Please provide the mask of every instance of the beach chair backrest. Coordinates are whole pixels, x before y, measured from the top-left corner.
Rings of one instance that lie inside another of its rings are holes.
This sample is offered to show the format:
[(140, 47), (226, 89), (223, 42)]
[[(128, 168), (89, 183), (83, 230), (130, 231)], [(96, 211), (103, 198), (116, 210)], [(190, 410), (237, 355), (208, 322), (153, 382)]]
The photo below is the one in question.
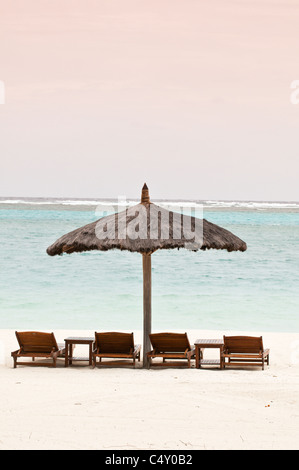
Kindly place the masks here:
[(187, 348), (189, 350), (191, 349), (187, 334), (188, 333), (155, 333), (149, 335), (153, 348), (157, 352), (185, 352)]
[(134, 337), (133, 333), (111, 332), (107, 332), (101, 333), (95, 332), (95, 339), (96, 347), (99, 353), (124, 353), (124, 354), (132, 352), (134, 349)]
[(20, 346), (25, 353), (49, 353), (52, 351), (58, 351), (57, 343), (55, 337), (53, 333), (48, 333), (32, 331), (26, 332), (15, 332), (18, 341)]
[(237, 336), (236, 336), (224, 336), (224, 349), (229, 353), (250, 353), (254, 354), (263, 351), (263, 342), (262, 337)]

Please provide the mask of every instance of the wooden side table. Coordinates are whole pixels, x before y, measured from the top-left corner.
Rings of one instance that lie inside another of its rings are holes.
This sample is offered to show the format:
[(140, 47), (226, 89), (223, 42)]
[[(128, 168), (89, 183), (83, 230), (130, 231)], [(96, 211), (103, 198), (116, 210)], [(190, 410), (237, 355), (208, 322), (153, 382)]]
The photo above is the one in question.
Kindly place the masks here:
[[(196, 368), (199, 368), (203, 365), (219, 365), (221, 370), (223, 367), (222, 354), (224, 345), (223, 340), (213, 339), (197, 339), (194, 343), (195, 347), (196, 357)], [(202, 350), (206, 349), (210, 349), (212, 348), (217, 348), (219, 349), (220, 359), (219, 361), (214, 359), (210, 360), (206, 360), (202, 358)]]
[[(69, 337), (65, 339), (65, 367), (67, 367), (73, 363), (73, 361), (88, 361), (90, 366), (92, 365), (92, 346), (94, 342), (95, 339), (90, 337)], [(89, 345), (89, 357), (73, 357), (73, 353), (74, 345), (78, 345), (80, 344), (84, 344)]]

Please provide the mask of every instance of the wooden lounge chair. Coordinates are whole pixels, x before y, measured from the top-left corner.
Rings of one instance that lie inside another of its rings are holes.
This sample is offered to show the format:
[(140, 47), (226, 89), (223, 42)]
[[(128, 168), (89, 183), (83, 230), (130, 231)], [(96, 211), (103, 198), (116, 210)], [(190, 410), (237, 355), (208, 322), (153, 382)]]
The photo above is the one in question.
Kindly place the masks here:
[[(270, 350), (266, 349), (264, 350), (262, 337), (234, 336), (224, 336), (224, 344), (222, 356), (222, 363), (224, 368), (228, 366), (261, 366), (263, 371), (265, 360), (269, 366), (269, 356)], [(225, 362), (227, 358), (228, 362)]]
[[(21, 348), (11, 353), (14, 361), (14, 369), (19, 365), (26, 365), (41, 366), (56, 367), (56, 361), (58, 357), (63, 355), (65, 351), (64, 344), (57, 344), (54, 333), (48, 333), (32, 331), (27, 332), (15, 332), (20, 347)], [(35, 362), (35, 358), (43, 358), (52, 359), (52, 362)], [(32, 362), (21, 362), (17, 360), (22, 357), (32, 358)]]
[[(135, 368), (136, 359), (140, 362), (140, 357), (141, 345), (134, 345), (134, 337), (133, 333), (107, 332), (101, 333), (95, 332), (95, 339), (94, 348), (92, 356), (93, 360), (93, 368), (97, 365), (103, 366), (108, 365), (116, 366), (128, 364), (128, 359)], [(102, 358), (121, 359), (121, 361), (114, 360), (102, 362)], [(99, 358), (99, 362), (97, 362), (97, 358)]]
[[(191, 359), (195, 357), (195, 348), (190, 346), (187, 333), (156, 333), (149, 335), (153, 350), (147, 353), (149, 361), (148, 368), (152, 366), (186, 366), (191, 367)], [(162, 362), (153, 363), (152, 358), (162, 358)], [(188, 361), (182, 364), (181, 360)], [(171, 362), (166, 362), (167, 359), (172, 360)]]

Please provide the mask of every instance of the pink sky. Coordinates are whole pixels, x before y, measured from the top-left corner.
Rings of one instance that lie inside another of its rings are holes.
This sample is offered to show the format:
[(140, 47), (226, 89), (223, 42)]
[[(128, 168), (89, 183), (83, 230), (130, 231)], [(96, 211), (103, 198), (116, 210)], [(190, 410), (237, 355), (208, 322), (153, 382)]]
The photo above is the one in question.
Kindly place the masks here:
[(58, 0), (0, 0), (0, 80), (4, 81), (6, 90), (6, 104), (0, 106), (0, 196), (116, 197), (121, 194), (137, 198), (144, 180), (148, 183), (153, 198), (240, 199), (265, 200), (298, 200), (299, 146), (298, 136), (299, 106), (290, 104), (291, 83), (299, 77), (299, 2), (288, 0), (233, 1), (217, 0)]

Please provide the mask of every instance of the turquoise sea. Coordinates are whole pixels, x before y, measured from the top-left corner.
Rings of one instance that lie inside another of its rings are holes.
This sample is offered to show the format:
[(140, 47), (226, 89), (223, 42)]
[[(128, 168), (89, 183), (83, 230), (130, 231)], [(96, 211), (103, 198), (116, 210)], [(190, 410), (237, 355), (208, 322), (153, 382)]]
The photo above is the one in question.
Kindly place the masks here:
[[(223, 251), (190, 252), (186, 250), (160, 251), (152, 255), (153, 311), (153, 328), (167, 330), (204, 329), (299, 332), (299, 203), (264, 203), (205, 201), (203, 205), (205, 218), (230, 230), (248, 243), (248, 250), (244, 253), (230, 253)], [(91, 252), (53, 257), (46, 255), (46, 248), (62, 235), (99, 218), (97, 205), (108, 201), (0, 198), (0, 328), (25, 329), (69, 329), (116, 330), (123, 329), (135, 331), (142, 329), (142, 255), (123, 252)]]

